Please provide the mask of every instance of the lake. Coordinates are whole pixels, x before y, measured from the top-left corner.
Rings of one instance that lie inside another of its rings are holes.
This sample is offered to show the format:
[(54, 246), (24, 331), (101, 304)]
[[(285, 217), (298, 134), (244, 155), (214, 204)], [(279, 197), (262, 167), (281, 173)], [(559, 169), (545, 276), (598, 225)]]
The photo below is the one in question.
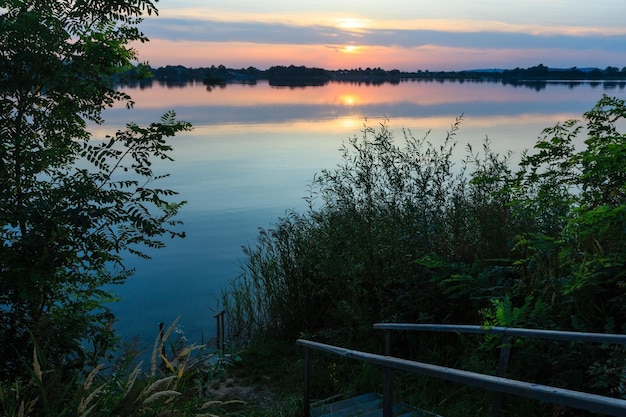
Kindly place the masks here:
[(117, 329), (125, 339), (139, 334), (143, 346), (151, 346), (158, 331), (158, 323), (163, 322), (167, 325), (180, 315), (180, 329), (191, 343), (215, 337), (215, 319), (220, 291), (239, 273), (243, 245), (254, 245), (259, 227), (268, 228), (289, 209), (303, 210), (307, 187), (316, 172), (336, 166), (341, 155), (338, 149), (347, 138), (360, 134), (365, 123), (375, 127), (386, 120), (398, 139), (402, 138), (402, 129), (409, 129), (415, 137), (422, 137), (430, 130), (429, 138), (432, 143), (442, 140), (456, 118), (463, 113), (461, 128), (456, 137), (459, 149), (470, 143), (478, 151), (487, 136), (498, 153), (512, 151), (514, 160), (525, 149), (532, 147), (543, 129), (570, 118), (579, 118), (597, 102), (604, 93), (624, 99), (626, 95), (624, 83), (548, 83), (538, 88), (490, 83), (432, 82), (412, 82), (378, 85), (331, 83), (321, 87), (277, 88), (262, 82), (255, 85), (232, 84), (209, 90), (203, 85), (168, 86), (155, 83), (150, 87), (122, 89), (135, 100), (134, 110), (116, 108), (105, 111), (106, 124), (92, 129), (96, 138), (111, 134), (132, 120), (141, 125), (157, 121), (167, 110), (174, 109), (179, 119), (191, 122), (195, 128), (172, 139), (174, 163), (156, 165), (156, 171), (171, 174), (162, 184), (180, 192), (180, 199), (188, 201), (178, 216), (184, 221), (185, 239), (166, 240), (166, 249), (151, 252), (152, 260), (129, 258), (126, 264), (136, 268), (136, 274), (123, 285), (113, 288), (122, 300), (111, 307), (118, 318)]

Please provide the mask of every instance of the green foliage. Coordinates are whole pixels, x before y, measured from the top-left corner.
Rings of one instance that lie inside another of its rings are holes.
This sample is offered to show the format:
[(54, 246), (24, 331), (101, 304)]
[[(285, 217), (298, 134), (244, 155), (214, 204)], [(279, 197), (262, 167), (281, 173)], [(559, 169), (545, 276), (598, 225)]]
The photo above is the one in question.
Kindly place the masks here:
[[(446, 137), (438, 145), (404, 132), (402, 145), (397, 144), (385, 122), (377, 130), (366, 126), (361, 138), (350, 138), (342, 149), (342, 162), (333, 170), (322, 170), (311, 183), (306, 213), (288, 213), (270, 230), (261, 230), (257, 246), (246, 248), (240, 277), (224, 292), (223, 299), (231, 329), (246, 331), (232, 336), (234, 341), (246, 344), (270, 335), (290, 343), (302, 334), (320, 341), (366, 350), (380, 350), (380, 336), (371, 330), (372, 323), (381, 321), (462, 323), (602, 332), (626, 332), (626, 282), (624, 275), (626, 223), (625, 174), (626, 136), (619, 132), (626, 118), (625, 101), (603, 96), (592, 110), (584, 114), (586, 122), (568, 121), (544, 130), (533, 149), (523, 153), (518, 169), (511, 168), (509, 155), (495, 154), (486, 140), (480, 154), (468, 146), (464, 157), (456, 156), (454, 139), (461, 120), (457, 120)], [(612, 347), (573, 347), (558, 343), (527, 341), (515, 344), (511, 374), (522, 379), (610, 395), (619, 394), (623, 381), (623, 351)], [(486, 340), (481, 351), (450, 341), (433, 349), (420, 339), (419, 346), (402, 342), (399, 354), (419, 354), (420, 361), (444, 356), (456, 366), (496, 370), (498, 339)], [(360, 378), (349, 373), (342, 388), (349, 390)]]
[(118, 73), (130, 67), (136, 55), (129, 43), (148, 40), (136, 27), (142, 15), (156, 13), (153, 1), (13, 1), (1, 1), (0, 27), (0, 178), (0, 355), (3, 359), (1, 376), (26, 376), (24, 355), (35, 347), (47, 369), (53, 369), (60, 380), (72, 383), (84, 366), (95, 367), (116, 344), (113, 328), (114, 317), (104, 305), (114, 299), (104, 286), (123, 283), (132, 272), (124, 268), (122, 260), (127, 252), (143, 256), (146, 247), (162, 247), (162, 236), (182, 236), (175, 216), (183, 203), (173, 200), (175, 192), (155, 187), (155, 182), (163, 177), (152, 170), (153, 159), (170, 160), (167, 138), (190, 128), (189, 124), (177, 121), (173, 112), (167, 113), (156, 123), (144, 128), (133, 124), (109, 137), (92, 139), (86, 123), (103, 123), (102, 111), (118, 102), (133, 106), (130, 97), (116, 89), (113, 80)]
[(484, 321), (484, 326), (507, 327), (535, 327), (543, 325), (548, 322), (545, 305), (540, 299), (536, 300), (531, 294), (525, 297), (523, 305), (519, 307), (515, 307), (509, 295), (507, 295), (502, 299), (491, 299), (492, 308), (481, 311)]
[(604, 331), (608, 323), (612, 323), (612, 331), (621, 331), (626, 324), (624, 307), (624, 239), (626, 227), (624, 187), (623, 153), (626, 149), (626, 136), (617, 130), (626, 115), (625, 101), (604, 96), (595, 107), (584, 115), (587, 122), (584, 129), (588, 136), (581, 151), (575, 151), (574, 140), (583, 131), (580, 121), (570, 121), (544, 131), (544, 138), (537, 143), (536, 154), (523, 157), (516, 186), (523, 191), (515, 200), (515, 207), (519, 214), (530, 219), (537, 217), (539, 221), (527, 228), (517, 241), (517, 249), (526, 255), (517, 262), (524, 267), (531, 287), (553, 305), (559, 305), (553, 311), (560, 316), (555, 321), (562, 326), (583, 330)]
[[(269, 328), (287, 337), (295, 337), (302, 331), (335, 331), (348, 340), (361, 338), (370, 332), (371, 322), (383, 320), (444, 320), (473, 311), (474, 316), (492, 293), (502, 294), (502, 287), (516, 271), (502, 259), (510, 255), (513, 230), (504, 227), (509, 220), (509, 197), (505, 192), (510, 176), (506, 158), (492, 153), (486, 141), (482, 158), (468, 149), (469, 156), (459, 168), (454, 167), (455, 136), (459, 127), (458, 119), (442, 143), (434, 146), (426, 137), (418, 139), (405, 130), (403, 147), (394, 143), (392, 131), (383, 123), (378, 131), (365, 126), (362, 138), (351, 138), (342, 149), (343, 162), (334, 170), (324, 170), (314, 179), (308, 200), (310, 208), (306, 214), (288, 213), (271, 231), (261, 230), (257, 247), (245, 249), (247, 259), (240, 276), (223, 296), (232, 329), (247, 330), (244, 339)], [(480, 288), (485, 290), (479, 297), (473, 289)], [(442, 303), (442, 294), (454, 303)]]

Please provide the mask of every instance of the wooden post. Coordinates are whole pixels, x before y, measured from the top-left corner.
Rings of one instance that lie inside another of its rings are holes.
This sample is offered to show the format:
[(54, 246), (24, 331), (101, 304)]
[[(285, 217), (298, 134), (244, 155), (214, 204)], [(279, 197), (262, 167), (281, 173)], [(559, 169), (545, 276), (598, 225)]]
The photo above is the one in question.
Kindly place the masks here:
[[(394, 369), (385, 366), (383, 370), (384, 374), (383, 389), (383, 417), (393, 417), (393, 389)], [(384, 330), (385, 356), (391, 356), (391, 334), (390, 330)]]
[[(501, 346), (498, 366), (496, 374), (499, 377), (505, 377), (507, 372), (510, 358), (512, 338), (510, 335), (503, 335), (501, 339)], [(495, 392), (493, 397), (492, 408), (492, 413), (493, 417), (501, 417), (505, 394), (502, 392)]]
[(384, 343), (385, 343), (384, 347), (385, 355), (390, 356), (391, 356), (391, 331), (387, 329), (388, 330), (384, 330)]
[(218, 313), (216, 316), (214, 316), (216, 319), (216, 348), (217, 350), (221, 350), (221, 342), (220, 344), (221, 338), (221, 329), (219, 315)]
[(304, 412), (303, 417), (310, 417), (310, 371), (311, 363), (310, 365), (311, 353), (311, 349), (305, 346), (304, 351), (304, 393), (303, 404)]
[(221, 314), (221, 326), (222, 330), (221, 347), (222, 352), (226, 351), (225, 350), (225, 311), (222, 311)]
[(225, 348), (225, 326), (224, 321), (225, 311), (222, 311), (213, 316), (216, 320), (216, 348), (224, 354)]

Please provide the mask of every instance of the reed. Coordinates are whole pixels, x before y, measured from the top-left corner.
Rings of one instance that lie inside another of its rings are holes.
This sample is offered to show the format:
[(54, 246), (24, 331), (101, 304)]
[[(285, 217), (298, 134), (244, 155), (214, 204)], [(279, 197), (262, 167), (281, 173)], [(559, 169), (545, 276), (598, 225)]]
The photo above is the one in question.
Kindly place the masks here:
[[(95, 417), (115, 415), (149, 416), (162, 415), (227, 415), (231, 411), (225, 411), (228, 406), (237, 403), (236, 399), (229, 401), (218, 401), (210, 398), (205, 388), (210, 382), (206, 380), (207, 375), (215, 375), (215, 367), (224, 366), (221, 362), (210, 361), (214, 353), (207, 351), (203, 346), (191, 345), (171, 351), (165, 348), (176, 324), (176, 320), (167, 330), (157, 338), (159, 342), (153, 346), (152, 359), (148, 372), (143, 372), (143, 362), (137, 362), (133, 352), (122, 352), (114, 363), (101, 364), (80, 374), (65, 376), (62, 369), (48, 369), (42, 359), (45, 355), (38, 346), (34, 349), (30, 368), (30, 379), (0, 382), (0, 413), (9, 417), (42, 416), (60, 416)], [(157, 356), (164, 362), (160, 367), (155, 364)]]

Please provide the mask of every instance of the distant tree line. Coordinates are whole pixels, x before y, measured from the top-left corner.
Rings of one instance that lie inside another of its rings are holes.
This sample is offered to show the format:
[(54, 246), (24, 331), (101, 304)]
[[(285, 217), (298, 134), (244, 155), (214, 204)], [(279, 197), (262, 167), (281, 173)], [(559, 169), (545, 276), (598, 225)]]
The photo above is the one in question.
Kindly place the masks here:
[(138, 83), (149, 84), (155, 81), (170, 85), (178, 85), (193, 82), (202, 82), (210, 88), (236, 83), (256, 84), (260, 80), (267, 80), (270, 85), (295, 87), (320, 86), (332, 81), (369, 84), (398, 83), (414, 80), (425, 80), (469, 82), (501, 82), (505, 84), (525, 85), (538, 89), (544, 88), (546, 82), (599, 81), (626, 81), (626, 66), (621, 69), (609, 66), (604, 69), (596, 68), (580, 68), (574, 67), (566, 69), (552, 68), (540, 64), (529, 68), (468, 70), (464, 71), (440, 71), (418, 70), (414, 72), (401, 71), (397, 69), (387, 70), (380, 68), (365, 68), (330, 70), (320, 68), (300, 66), (273, 66), (266, 70), (262, 70), (252, 67), (238, 69), (228, 68), (223, 65), (207, 67), (191, 68), (180, 65), (152, 68), (140, 65), (131, 69), (119, 79), (120, 83), (127, 84)]

